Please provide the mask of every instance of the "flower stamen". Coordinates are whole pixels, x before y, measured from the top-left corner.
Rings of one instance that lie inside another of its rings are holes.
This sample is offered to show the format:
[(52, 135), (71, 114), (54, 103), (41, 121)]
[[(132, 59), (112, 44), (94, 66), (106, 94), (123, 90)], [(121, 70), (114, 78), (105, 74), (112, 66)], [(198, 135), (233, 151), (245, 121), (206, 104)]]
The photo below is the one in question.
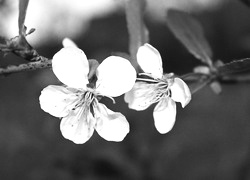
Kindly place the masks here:
[(157, 83), (158, 81), (153, 79), (139, 78), (135, 78), (138, 80), (148, 82), (152, 82)]

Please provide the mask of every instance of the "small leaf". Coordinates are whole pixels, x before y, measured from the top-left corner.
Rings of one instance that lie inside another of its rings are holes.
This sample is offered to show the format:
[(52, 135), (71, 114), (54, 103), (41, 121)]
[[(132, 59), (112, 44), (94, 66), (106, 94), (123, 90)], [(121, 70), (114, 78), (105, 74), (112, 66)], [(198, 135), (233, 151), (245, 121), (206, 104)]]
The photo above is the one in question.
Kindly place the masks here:
[(172, 9), (169, 9), (167, 13), (167, 24), (170, 29), (176, 37), (176, 38), (180, 40), (183, 44), (189, 51), (191, 53), (197, 58), (201, 60), (202, 62), (207, 64), (212, 67), (212, 62), (211, 58), (212, 56), (212, 52), (208, 42), (207, 41), (204, 35), (202, 27), (199, 22), (192, 17), (187, 13)]
[(136, 54), (139, 47), (148, 42), (149, 37), (148, 36), (148, 31), (144, 23), (143, 18), (146, 2), (145, 0), (126, 0), (125, 8), (126, 14), (126, 18), (129, 36), (129, 51), (132, 58), (131, 63), (135, 66), (133, 67), (138, 67), (138, 65), (136, 61)]
[(35, 28), (31, 28), (26, 35), (26, 36), (32, 34), (34, 32), (35, 32), (36, 29)]
[(235, 60), (229, 63), (223, 64), (225, 65), (220, 66), (217, 68), (218, 72), (220, 75), (224, 75), (233, 73), (245, 71), (250, 69), (250, 58), (244, 58), (246, 59), (236, 60)]
[(19, 12), (18, 23), (19, 31), (19, 35), (25, 36), (26, 34), (26, 29), (24, 25), (25, 20), (26, 16), (27, 9), (29, 1), (30, 0), (19, 0)]

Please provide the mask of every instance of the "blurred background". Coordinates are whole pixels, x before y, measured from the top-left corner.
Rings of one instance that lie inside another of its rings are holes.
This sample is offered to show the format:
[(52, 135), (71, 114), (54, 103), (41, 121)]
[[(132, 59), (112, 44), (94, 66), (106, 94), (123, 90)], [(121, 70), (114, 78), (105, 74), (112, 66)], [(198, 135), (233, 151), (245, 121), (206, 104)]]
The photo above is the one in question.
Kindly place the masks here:
[[(164, 135), (159, 134), (155, 129), (152, 114), (154, 106), (142, 112), (138, 112), (128, 109), (122, 97), (116, 98), (116, 105), (104, 97), (102, 101), (112, 110), (122, 112), (128, 119), (131, 129), (124, 141), (117, 143), (104, 141), (96, 132), (88, 142), (82, 145), (77, 145), (63, 138), (59, 129), (60, 119), (51, 116), (40, 109), (38, 98), (42, 89), (51, 84), (60, 84), (50, 69), (15, 74), (0, 78), (0, 180), (22, 179), (27, 180), (42, 180), (49, 179), (58, 180), (137, 179), (159, 179), (178, 180), (182, 179), (203, 180), (250, 180), (250, 83), (230, 83), (222, 85), (223, 91), (220, 95), (215, 95), (208, 86), (192, 96), (192, 102), (184, 109), (177, 105), (177, 121), (172, 131)], [(112, 53), (119, 52), (128, 52), (128, 35), (124, 10), (124, 2), (120, 0), (70, 0), (31, 0), (28, 9), (26, 23), (27, 29), (36, 28), (35, 32), (27, 37), (29, 41), (41, 55), (50, 58), (62, 47), (61, 42), (64, 37), (71, 37), (88, 57), (101, 61)], [(213, 50), (215, 60), (221, 59), (223, 62), (250, 57), (250, 8), (237, 0), (148, 0), (148, 5), (145, 15), (145, 21), (150, 33), (150, 43), (159, 50), (162, 56), (165, 72), (174, 72), (181, 75), (192, 71), (193, 67), (200, 64), (172, 34), (166, 26), (165, 17), (166, 9), (172, 7), (187, 11), (194, 15), (201, 23), (204, 28), (205, 34)], [(9, 38), (18, 35), (17, 21), (18, 5), (16, 0), (0, 0), (0, 36)], [(6, 56), (0, 54), (0, 65), (25, 63), (25, 61), (11, 54)]]

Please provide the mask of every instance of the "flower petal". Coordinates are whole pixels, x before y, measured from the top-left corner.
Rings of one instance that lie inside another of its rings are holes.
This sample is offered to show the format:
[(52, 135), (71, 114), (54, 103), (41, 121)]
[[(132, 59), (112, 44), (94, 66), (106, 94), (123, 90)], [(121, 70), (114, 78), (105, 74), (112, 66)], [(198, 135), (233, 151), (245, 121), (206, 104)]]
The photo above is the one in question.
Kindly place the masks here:
[(121, 57), (115, 56), (111, 56), (107, 58), (98, 66), (96, 76), (97, 74), (96, 91), (103, 95), (108, 96), (116, 97), (119, 96), (132, 89), (136, 79), (136, 72), (134, 68), (128, 60)]
[(125, 116), (118, 112), (114, 112), (108, 109), (104, 104), (98, 103), (94, 109), (96, 121), (97, 121), (96, 130), (101, 137), (108, 141), (114, 141), (119, 142), (117, 141), (122, 141), (128, 133), (129, 131), (129, 124), (125, 117)]
[(174, 101), (179, 102), (180, 102), (183, 108), (190, 102), (191, 98), (191, 93), (188, 86), (187, 85), (182, 79), (178, 78), (174, 78), (174, 82), (170, 88), (171, 90), (171, 97)]
[(90, 112), (90, 111), (89, 107), (79, 107), (73, 111), (67, 116), (62, 119), (60, 124), (60, 128), (61, 132), (64, 137), (65, 138), (70, 140), (77, 144), (82, 144), (89, 140), (92, 135), (93, 135), (95, 123), (95, 120)]
[(76, 47), (77, 49), (77, 46), (72, 40), (68, 38), (64, 38), (62, 42), (64, 48), (65, 47)]
[(155, 78), (162, 78), (163, 74), (162, 61), (161, 56), (157, 49), (156, 49), (152, 46), (149, 44), (145, 44), (139, 48), (137, 54), (137, 61), (140, 66), (145, 73), (149, 73)]
[(59, 80), (66, 85), (70, 87), (77, 88), (81, 88), (85, 89), (86, 88), (86, 84), (88, 84), (88, 78), (87, 78), (89, 71), (89, 64), (86, 56), (83, 51), (78, 48), (74, 47), (65, 47), (67, 48), (63, 48), (53, 56), (52, 63), (52, 67), (53, 71)]
[(74, 92), (62, 86), (60, 86), (50, 85), (43, 89), (39, 98), (41, 109), (42, 109), (46, 112), (56, 117), (63, 117), (67, 116), (73, 107), (74, 107), (78, 100), (78, 98)]
[(125, 94), (124, 98), (125, 102), (127, 102), (129, 106), (129, 108), (139, 111), (147, 109), (150, 105), (154, 103), (154, 99), (156, 98), (156, 87), (154, 84), (150, 84), (142, 82), (136, 82), (134, 86), (130, 91)]
[(163, 99), (155, 106), (153, 114), (155, 126), (159, 133), (164, 134), (170, 131), (173, 127), (175, 122), (176, 116), (176, 103), (170, 98), (168, 97)]

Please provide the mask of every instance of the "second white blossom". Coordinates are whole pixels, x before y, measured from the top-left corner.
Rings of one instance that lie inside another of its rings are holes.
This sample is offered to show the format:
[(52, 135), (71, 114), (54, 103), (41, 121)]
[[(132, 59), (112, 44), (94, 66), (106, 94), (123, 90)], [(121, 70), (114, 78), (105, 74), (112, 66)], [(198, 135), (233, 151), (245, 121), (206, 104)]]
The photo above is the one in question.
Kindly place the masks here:
[(191, 98), (191, 93), (187, 85), (181, 78), (175, 77), (173, 73), (167, 74), (163, 74), (162, 61), (160, 54), (157, 49), (148, 44), (145, 44), (138, 49), (137, 55), (137, 59), (138, 63), (144, 72), (140, 74), (144, 77), (142, 78), (136, 78), (139, 80), (135, 84), (131, 91), (125, 94), (125, 101), (129, 104), (129, 108), (134, 109), (139, 111), (144, 110), (152, 104), (157, 103), (157, 105), (155, 106), (153, 114), (155, 126), (158, 131), (163, 134), (169, 132), (173, 128), (176, 118), (176, 102), (180, 102), (183, 108), (190, 102)]

